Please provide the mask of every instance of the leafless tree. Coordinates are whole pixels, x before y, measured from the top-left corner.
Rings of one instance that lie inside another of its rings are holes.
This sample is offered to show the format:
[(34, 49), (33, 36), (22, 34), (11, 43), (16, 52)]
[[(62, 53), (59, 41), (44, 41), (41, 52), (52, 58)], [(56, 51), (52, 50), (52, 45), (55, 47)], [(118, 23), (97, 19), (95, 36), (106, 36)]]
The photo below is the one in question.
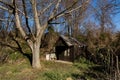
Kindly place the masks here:
[[(82, 22), (84, 21), (87, 15), (86, 14), (87, 9), (91, 1), (93, 0), (90, 0), (88, 2), (81, 0), (78, 2), (76, 6), (78, 6), (78, 5), (82, 5), (82, 7), (77, 10), (74, 11), (66, 14), (64, 17), (65, 17), (67, 26), (66, 28), (68, 28), (67, 30), (68, 30), (68, 33), (70, 36), (72, 36), (76, 38), (77, 38), (80, 32), (80, 27)], [(69, 3), (64, 3), (64, 6), (67, 7), (68, 5), (71, 5)], [(67, 0), (66, 0), (67, 1)], [(69, 0), (68, 1), (69, 1)], [(82, 5), (83, 4), (83, 5)]]
[[(32, 67), (35, 68), (41, 68), (40, 61), (40, 49), (42, 34), (43, 36), (44, 32), (50, 23), (55, 20), (63, 16), (67, 13), (73, 12), (74, 11), (82, 7), (84, 4), (79, 5), (75, 7), (74, 7), (78, 2), (80, 0), (74, 0), (73, 3), (69, 3), (71, 4), (67, 7), (62, 9), (60, 9), (62, 0), (48, 0), (50, 1), (42, 0), (8, 0), (10, 1), (4, 0), (0, 0), (0, 8), (7, 11), (9, 15), (10, 14), (15, 17), (14, 18), (15, 27), (19, 32), (23, 38), (27, 43), (30, 49), (31, 49), (32, 55)], [(86, 0), (85, 3), (89, 2), (89, 0)]]

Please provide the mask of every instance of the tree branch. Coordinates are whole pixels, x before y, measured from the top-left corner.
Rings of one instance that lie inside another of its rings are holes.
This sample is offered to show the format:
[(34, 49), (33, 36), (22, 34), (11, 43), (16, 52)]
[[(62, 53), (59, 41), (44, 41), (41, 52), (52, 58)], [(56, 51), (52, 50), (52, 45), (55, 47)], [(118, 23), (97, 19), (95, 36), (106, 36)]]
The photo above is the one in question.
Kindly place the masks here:
[(58, 0), (58, 1), (52, 13), (49, 18), (50, 19), (54, 17), (55, 13), (56, 13), (58, 8), (61, 1), (62, 0)]
[(34, 17), (36, 30), (36, 36), (39, 36), (39, 34), (41, 30), (41, 26), (39, 20), (40, 22), (38, 15), (36, 5), (36, 0), (31, 0), (33, 12), (34, 13)]
[(0, 5), (0, 8), (4, 10), (7, 10), (8, 12), (9, 9)]
[(14, 12), (15, 17), (15, 21), (16, 27), (20, 32), (23, 38), (26, 39), (27, 37), (27, 36), (21, 25), (18, 13), (17, 7), (15, 1), (16, 0), (14, 0), (13, 4), (15, 7), (15, 14)]
[(53, 16), (49, 18), (48, 23), (50, 22), (58, 16), (62, 14), (72, 8), (77, 2), (78, 1), (75, 2), (70, 6), (56, 15)]
[(24, 53), (20, 44), (15, 38), (12, 38), (13, 41), (17, 44), (18, 48), (15, 49), (17, 49), (22, 53)]
[(11, 22), (11, 20), (4, 19), (0, 18), (0, 21), (7, 21)]
[[(66, 13), (70, 13), (82, 7), (82, 6), (84, 6), (85, 4), (89, 3), (90, 0), (87, 0), (85, 3), (69, 11), (68, 11), (69, 9), (72, 8), (77, 2), (75, 2), (74, 4), (64, 10), (53, 17), (49, 19), (49, 21), (48, 22), (65, 15)], [(66, 12), (67, 10), (68, 12)], [(66, 12), (66, 13), (65, 13)]]
[[(35, 40), (35, 37), (30, 28), (29, 25), (28, 17), (25, 18), (26, 24), (26, 25), (30, 34), (31, 34), (34, 40)], [(25, 0), (22, 0), (24, 10), (25, 16), (28, 16), (26, 8)]]
[(49, 4), (49, 5), (40, 12), (39, 16), (45, 12), (48, 8), (50, 8), (55, 1), (55, 0), (53, 2)]
[(9, 47), (10, 48), (14, 50), (18, 50), (18, 48), (10, 45), (11, 44), (4, 43), (0, 41), (0, 45)]
[[(7, 11), (11, 13), (15, 13), (13, 11), (15, 8), (15, 6), (13, 6), (7, 3), (2, 1), (3, 0), (0, 0), (0, 2), (9, 7), (10, 8), (7, 8), (3, 6), (0, 5), (0, 8)], [(27, 18), (28, 18), (30, 17), (24, 15), (26, 14), (20, 10), (21, 9), (16, 8), (17, 10)]]

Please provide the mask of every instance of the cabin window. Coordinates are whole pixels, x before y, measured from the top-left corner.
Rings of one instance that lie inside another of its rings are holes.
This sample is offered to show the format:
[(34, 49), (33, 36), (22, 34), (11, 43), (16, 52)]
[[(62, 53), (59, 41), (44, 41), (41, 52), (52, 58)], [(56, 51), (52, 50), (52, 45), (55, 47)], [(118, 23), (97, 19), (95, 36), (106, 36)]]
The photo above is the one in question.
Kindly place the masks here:
[(67, 49), (66, 51), (65, 49), (64, 56), (70, 56), (70, 49)]
[(56, 52), (56, 48), (54, 46), (53, 50), (54, 54)]

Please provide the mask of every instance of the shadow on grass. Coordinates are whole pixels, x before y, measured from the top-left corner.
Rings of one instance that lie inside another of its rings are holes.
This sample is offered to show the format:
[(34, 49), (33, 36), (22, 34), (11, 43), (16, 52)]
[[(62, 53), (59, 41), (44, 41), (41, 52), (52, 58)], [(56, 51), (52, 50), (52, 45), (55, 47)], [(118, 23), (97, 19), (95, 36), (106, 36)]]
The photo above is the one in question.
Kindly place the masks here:
[(72, 73), (72, 78), (73, 76), (74, 80), (87, 80), (84, 75), (80, 75), (79, 73)]
[(79, 67), (77, 66), (78, 69), (83, 71), (83, 73), (81, 74), (77, 73), (73, 73), (72, 76), (75, 80), (88, 80), (86, 79), (91, 80), (108, 80), (106, 78), (108, 77), (104, 76), (107, 74), (105, 74), (106, 70), (105, 72), (105, 67), (101, 65), (95, 65), (88, 67), (88, 64), (86, 67), (88, 68), (82, 67), (82, 69), (80, 64)]
[(32, 54), (24, 53), (21, 54), (26, 57), (30, 62), (31, 66), (32, 64)]
[(106, 79), (105, 72), (105, 67), (101, 65), (97, 66), (93, 66), (88, 68), (90, 69), (86, 72), (84, 72), (84, 75), (89, 77), (92, 78), (99, 80), (106, 80), (105, 77)]
[(90, 71), (91, 70), (103, 73), (104, 71), (105, 73), (105, 66), (99, 65), (100, 66), (96, 66), (90, 67)]

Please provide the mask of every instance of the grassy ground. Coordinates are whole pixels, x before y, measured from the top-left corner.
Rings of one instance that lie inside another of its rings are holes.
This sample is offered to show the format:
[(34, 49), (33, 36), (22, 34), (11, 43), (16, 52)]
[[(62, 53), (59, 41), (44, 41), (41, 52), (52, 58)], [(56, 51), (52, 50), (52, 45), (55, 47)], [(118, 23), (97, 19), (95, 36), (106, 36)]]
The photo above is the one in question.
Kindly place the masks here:
[(66, 80), (68, 78), (72, 78), (72, 80), (81, 80), (79, 79), (88, 80), (106, 80), (104, 79), (103, 78), (104, 74), (103, 76), (102, 72), (93, 70), (96, 66), (94, 64), (90, 63), (83, 62), (81, 63), (68, 64), (59, 62), (51, 61), (46, 61), (42, 60), (42, 69), (40, 70), (36, 70), (32, 69), (32, 68), (28, 60), (26, 59), (22, 59), (14, 62), (11, 62), (0, 65), (0, 80)]

